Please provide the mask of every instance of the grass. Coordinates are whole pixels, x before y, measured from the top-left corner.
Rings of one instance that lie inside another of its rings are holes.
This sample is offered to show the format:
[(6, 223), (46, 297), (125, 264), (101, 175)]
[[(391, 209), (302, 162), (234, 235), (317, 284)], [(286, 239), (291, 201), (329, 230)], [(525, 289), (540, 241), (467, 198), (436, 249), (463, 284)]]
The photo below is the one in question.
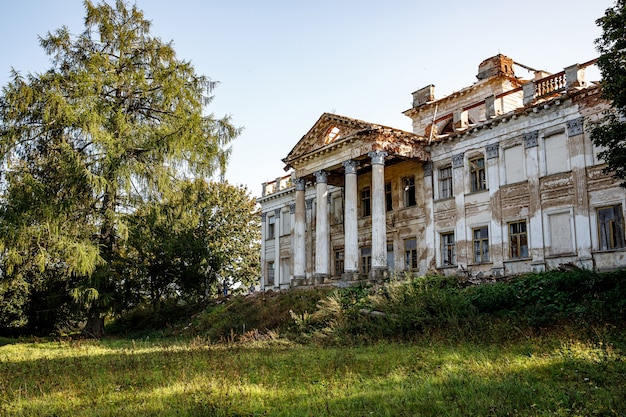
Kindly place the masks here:
[(209, 345), (204, 339), (139, 341), (125, 340), (37, 342), (6, 344), (0, 348), (0, 415), (7, 416), (488, 416), (626, 416), (626, 358), (623, 347), (608, 343), (603, 329), (591, 340), (583, 340), (574, 333), (563, 329), (557, 333), (530, 336), (521, 335), (506, 343), (454, 343), (433, 340), (408, 343), (379, 342), (371, 345), (350, 347), (298, 345), (278, 339)]

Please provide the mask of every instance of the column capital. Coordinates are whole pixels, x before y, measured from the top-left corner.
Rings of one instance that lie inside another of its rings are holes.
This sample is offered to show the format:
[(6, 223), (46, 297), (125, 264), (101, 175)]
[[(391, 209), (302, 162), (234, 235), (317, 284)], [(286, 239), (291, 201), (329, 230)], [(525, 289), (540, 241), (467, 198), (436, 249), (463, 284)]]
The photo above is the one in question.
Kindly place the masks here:
[(278, 208), (274, 210), (275, 215), (278, 219), (279, 218), (281, 214), (281, 210), (282, 209)]
[(345, 170), (345, 174), (356, 174), (356, 169), (358, 165), (357, 161), (351, 159), (346, 161), (342, 162), (342, 164)]
[(295, 190), (298, 191), (303, 191), (305, 190), (306, 182), (304, 178), (296, 178), (294, 182), (295, 184)]
[(313, 173), (316, 179), (316, 183), (327, 183), (327, 179), (328, 173), (322, 170), (320, 170)]
[(389, 154), (385, 151), (376, 150), (369, 152), (368, 155), (371, 159), (371, 163), (374, 165), (378, 164), (379, 165), (384, 165), (384, 158)]
[(290, 205), (289, 203), (290, 213), (291, 214), (295, 214), (296, 210), (296, 203), (291, 203)]

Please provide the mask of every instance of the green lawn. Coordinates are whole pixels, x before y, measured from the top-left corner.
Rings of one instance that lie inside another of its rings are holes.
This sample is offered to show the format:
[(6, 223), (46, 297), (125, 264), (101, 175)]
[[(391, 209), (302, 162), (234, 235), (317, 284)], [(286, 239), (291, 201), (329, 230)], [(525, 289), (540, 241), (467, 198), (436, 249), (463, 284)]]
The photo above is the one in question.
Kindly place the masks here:
[(421, 342), (410, 344), (381, 343), (370, 346), (348, 347), (299, 346), (285, 342), (209, 346), (200, 339), (184, 341), (131, 341), (125, 340), (38, 342), (8, 344), (0, 347), (0, 416), (398, 416), (626, 416), (626, 357), (621, 350), (604, 341), (584, 342), (574, 337), (528, 336), (520, 342), (501, 344), (452, 344), (444, 342)]

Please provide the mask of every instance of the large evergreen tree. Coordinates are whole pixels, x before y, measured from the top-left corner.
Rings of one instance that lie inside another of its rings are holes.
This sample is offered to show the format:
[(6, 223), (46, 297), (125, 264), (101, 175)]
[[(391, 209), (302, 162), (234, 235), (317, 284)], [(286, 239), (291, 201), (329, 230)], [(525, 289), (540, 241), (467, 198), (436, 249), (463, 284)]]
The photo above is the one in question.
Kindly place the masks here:
[(45, 73), (21, 76), (16, 72), (0, 98), (0, 157), (5, 171), (6, 191), (2, 203), (0, 238), (5, 276), (28, 276), (24, 272), (35, 266), (41, 271), (49, 270), (62, 271), (68, 276), (84, 278), (73, 292), (89, 310), (86, 331), (97, 336), (102, 333), (103, 315), (110, 306), (120, 281), (115, 269), (119, 241), (127, 232), (122, 218), (140, 203), (159, 199), (168, 194), (184, 172), (200, 177), (211, 177), (223, 166), (229, 152), (228, 144), (239, 132), (228, 118), (219, 118), (203, 113), (215, 83), (196, 72), (190, 63), (177, 58), (171, 43), (165, 43), (150, 34), (150, 23), (136, 7), (117, 0), (114, 6), (104, 3), (96, 5), (86, 0), (85, 31), (75, 37), (64, 27), (40, 39), (41, 46), (51, 58), (52, 67)]
[(599, 155), (607, 164), (606, 172), (612, 174), (616, 178), (622, 181), (621, 186), (626, 188), (626, 0), (617, 0), (612, 8), (607, 9), (604, 16), (595, 21), (602, 29), (602, 36), (596, 40), (597, 49), (600, 53), (597, 63), (602, 75), (602, 93), (604, 97), (611, 101), (613, 109), (602, 122), (593, 127), (591, 137), (595, 145), (605, 148)]

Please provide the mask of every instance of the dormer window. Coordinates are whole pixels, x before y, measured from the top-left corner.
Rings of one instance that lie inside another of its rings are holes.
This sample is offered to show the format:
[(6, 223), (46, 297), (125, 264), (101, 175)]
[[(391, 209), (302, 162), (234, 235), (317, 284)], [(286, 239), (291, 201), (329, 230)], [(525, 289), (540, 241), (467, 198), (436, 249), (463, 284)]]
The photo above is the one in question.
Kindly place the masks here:
[(340, 131), (340, 129), (334, 126), (329, 129), (329, 130), (325, 138), (324, 144), (328, 144), (333, 142), (341, 136)]

